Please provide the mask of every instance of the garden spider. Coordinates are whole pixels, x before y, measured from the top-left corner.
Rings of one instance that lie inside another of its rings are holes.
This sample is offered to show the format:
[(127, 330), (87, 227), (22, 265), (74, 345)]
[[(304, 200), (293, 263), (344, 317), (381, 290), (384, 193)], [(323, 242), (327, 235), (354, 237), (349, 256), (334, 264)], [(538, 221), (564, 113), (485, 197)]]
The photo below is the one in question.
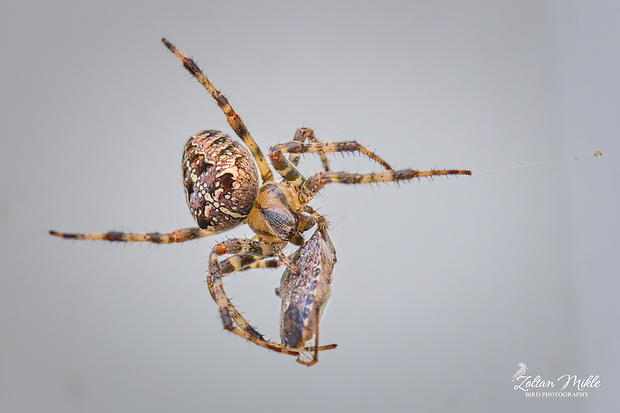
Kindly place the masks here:
[[(207, 282), (209, 291), (218, 307), (224, 328), (258, 345), (278, 352), (297, 356), (297, 362), (311, 366), (318, 361), (318, 351), (336, 348), (335, 344), (318, 346), (318, 329), (320, 317), (331, 294), (330, 289), (333, 268), (336, 261), (335, 250), (329, 238), (325, 219), (310, 207), (309, 202), (328, 183), (359, 184), (400, 181), (442, 175), (471, 175), (467, 170), (394, 170), (380, 157), (355, 141), (322, 143), (310, 128), (298, 128), (292, 141), (270, 147), (269, 156), (273, 167), (284, 181), (276, 182), (267, 161), (243, 122), (224, 96), (213, 86), (194, 61), (183, 54), (171, 43), (162, 38), (166, 47), (180, 59), (184, 66), (204, 87), (215, 100), (226, 116), (229, 124), (248, 149), (219, 131), (208, 130), (197, 133), (187, 141), (183, 154), (182, 167), (187, 203), (198, 227), (181, 229), (166, 233), (126, 233), (118, 232), (75, 234), (50, 231), (51, 235), (65, 238), (133, 242), (146, 241), (156, 243), (182, 242), (216, 234), (247, 223), (255, 234), (253, 239), (234, 238), (215, 244), (210, 255)], [(223, 288), (222, 278), (231, 272), (282, 265), (287, 266), (276, 294), (282, 299), (281, 344), (267, 340), (249, 324), (230, 301)], [(334, 152), (356, 152), (378, 162), (386, 171), (375, 173), (330, 172), (326, 154)], [(296, 169), (302, 153), (315, 153), (321, 155), (324, 171), (306, 178)], [(301, 247), (293, 254), (287, 257), (282, 250), (289, 242)], [(304, 243), (303, 233), (316, 226), (314, 234)], [(314, 356), (308, 361), (310, 351)]]

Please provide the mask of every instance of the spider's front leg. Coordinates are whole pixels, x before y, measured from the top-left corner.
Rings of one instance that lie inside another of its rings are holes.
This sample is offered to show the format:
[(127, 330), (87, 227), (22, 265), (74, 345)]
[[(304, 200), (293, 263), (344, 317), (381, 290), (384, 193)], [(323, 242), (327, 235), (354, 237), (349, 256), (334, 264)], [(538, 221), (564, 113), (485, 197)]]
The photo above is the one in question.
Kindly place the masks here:
[[(316, 138), (312, 129), (303, 127), (297, 129), (292, 141), (295, 142), (306, 143), (304, 142), (319, 143), (321, 142)], [(299, 160), (301, 153), (290, 153), (288, 159), (296, 168), (298, 166)], [(320, 155), (323, 165), (325, 172), (330, 170), (328, 161), (325, 153), (321, 152)]]
[(238, 135), (250, 150), (259, 168), (263, 182), (273, 180), (273, 175), (264, 157), (260, 148), (248, 130), (241, 118), (234, 110), (224, 95), (218, 90), (213, 85), (206, 76), (200, 69), (194, 60), (188, 57), (177, 49), (171, 42), (163, 38), (162, 41), (167, 48), (181, 61), (183, 65), (203, 86), (213, 98), (224, 113), (228, 122), (237, 135)]
[[(276, 170), (283, 178), (297, 189), (299, 202), (305, 206), (327, 183), (361, 184), (377, 182), (393, 182), (410, 180), (416, 178), (446, 175), (472, 175), (469, 170), (432, 170), (422, 171), (409, 169), (395, 170), (385, 161), (372, 151), (355, 141), (331, 142), (321, 142), (315, 139), (312, 130), (307, 128), (300, 128), (296, 134), (304, 133), (313, 138), (308, 142), (297, 138), (290, 142), (273, 146), (270, 150), (270, 156), (272, 163)], [(356, 173), (324, 171), (306, 179), (296, 167), (298, 155), (304, 153), (318, 153), (322, 155), (333, 152), (357, 152), (377, 162), (387, 170), (385, 172), (361, 174)], [(290, 154), (288, 159), (284, 154)]]
[(390, 182), (407, 181), (416, 178), (450, 175), (471, 175), (471, 171), (465, 170), (427, 170), (425, 171), (408, 169), (373, 173), (368, 173), (364, 174), (343, 172), (322, 172), (318, 173), (306, 180), (299, 192), (298, 196), (301, 203), (304, 204), (308, 202), (328, 183), (359, 184), (367, 184), (377, 182)]
[[(298, 160), (301, 153), (317, 153), (321, 156), (324, 166), (326, 172), (330, 172), (326, 157), (326, 153), (341, 152), (339, 153), (348, 152), (359, 153), (378, 163), (388, 171), (394, 170), (388, 163), (372, 151), (355, 141), (329, 142), (322, 142), (315, 138), (314, 133), (310, 128), (299, 128), (297, 131), (293, 140), (289, 142), (276, 145), (270, 148), (270, 157), (273, 165), (276, 170), (285, 180), (293, 185), (299, 190), (304, 184), (306, 179), (297, 168)], [(289, 153), (289, 157), (282, 156)]]

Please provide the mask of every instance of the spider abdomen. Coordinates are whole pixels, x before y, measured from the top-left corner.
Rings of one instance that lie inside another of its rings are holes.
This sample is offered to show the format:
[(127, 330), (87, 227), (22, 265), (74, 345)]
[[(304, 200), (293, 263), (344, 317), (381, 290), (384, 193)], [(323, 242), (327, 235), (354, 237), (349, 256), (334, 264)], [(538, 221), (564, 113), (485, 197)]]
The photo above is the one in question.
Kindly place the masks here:
[(219, 131), (207, 130), (194, 135), (188, 140), (183, 153), (182, 170), (187, 202), (190, 210), (200, 228), (211, 231), (218, 232), (230, 229), (244, 222), (251, 211), (258, 193), (259, 183), (257, 169), (248, 150), (240, 144), (234, 141), (227, 135)]

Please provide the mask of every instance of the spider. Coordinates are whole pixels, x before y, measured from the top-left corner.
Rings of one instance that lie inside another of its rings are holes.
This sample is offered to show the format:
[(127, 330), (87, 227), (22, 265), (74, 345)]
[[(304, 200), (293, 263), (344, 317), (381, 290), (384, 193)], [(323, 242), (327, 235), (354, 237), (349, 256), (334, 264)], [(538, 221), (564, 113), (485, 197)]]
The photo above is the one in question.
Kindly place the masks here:
[[(272, 166), (283, 180), (277, 181), (261, 150), (243, 122), (227, 100), (212, 84), (195, 63), (164, 38), (163, 43), (210, 94), (224, 113), (230, 125), (245, 147), (220, 131), (206, 130), (193, 135), (185, 145), (182, 160), (183, 181), (188, 205), (198, 227), (180, 229), (167, 233), (128, 233), (118, 232), (96, 233), (64, 233), (50, 230), (51, 235), (65, 238), (133, 242), (171, 243), (187, 241), (217, 234), (246, 223), (255, 234), (252, 239), (234, 238), (215, 244), (210, 255), (207, 283), (210, 294), (217, 305), (224, 328), (264, 348), (296, 356), (299, 363), (311, 366), (318, 361), (318, 351), (336, 348), (335, 344), (318, 346), (319, 319), (331, 294), (330, 287), (336, 252), (329, 238), (327, 221), (308, 204), (324, 186), (331, 183), (354, 184), (405, 181), (415, 178), (449, 175), (472, 175), (468, 170), (396, 170), (372, 151), (355, 141), (323, 142), (316, 138), (312, 129), (304, 127), (297, 129), (292, 141), (275, 145), (268, 151)], [(281, 343), (265, 339), (232, 304), (223, 287), (222, 277), (236, 271), (279, 266), (286, 266), (277, 294), (282, 300), (280, 327)], [(325, 154), (338, 152), (356, 152), (383, 166), (384, 172), (362, 173), (333, 172)], [(300, 154), (313, 153), (321, 157), (324, 170), (306, 178), (297, 170)], [(288, 256), (283, 253), (289, 243), (300, 246), (296, 252)], [(315, 233), (304, 242), (304, 233), (315, 227)]]

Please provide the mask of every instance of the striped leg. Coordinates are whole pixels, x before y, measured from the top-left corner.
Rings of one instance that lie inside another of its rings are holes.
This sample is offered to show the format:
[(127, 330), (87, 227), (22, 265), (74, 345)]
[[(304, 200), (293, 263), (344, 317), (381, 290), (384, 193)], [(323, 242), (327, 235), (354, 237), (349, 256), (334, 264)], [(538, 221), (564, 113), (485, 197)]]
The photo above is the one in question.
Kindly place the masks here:
[(133, 233), (115, 232), (115, 231), (103, 233), (65, 233), (54, 231), (49, 231), (50, 234), (58, 237), (72, 239), (95, 240), (101, 240), (121, 242), (149, 242), (161, 244), (183, 242), (208, 236), (215, 234), (216, 232), (209, 231), (198, 228), (182, 228), (169, 233), (161, 233), (157, 232), (149, 233)]
[[(307, 179), (300, 173), (292, 162), (282, 154), (320, 153), (323, 157), (325, 153), (342, 152), (357, 152), (377, 162), (388, 171), (393, 171), (392, 167), (380, 157), (370, 150), (355, 141), (329, 142), (322, 142), (318, 141), (306, 143), (298, 141), (293, 141), (273, 146), (270, 150), (270, 157), (273, 165), (276, 170), (284, 179), (292, 184), (299, 190), (304, 184)], [(325, 173), (331, 173), (327, 169)]]
[(299, 192), (299, 199), (302, 204), (307, 204), (327, 183), (360, 184), (364, 184), (376, 182), (385, 182), (406, 181), (416, 178), (437, 176), (450, 175), (471, 175), (471, 172), (466, 170), (434, 170), (422, 171), (409, 169), (365, 174), (341, 172), (320, 172), (309, 178), (307, 180)]
[(235, 132), (242, 140), (251, 152), (258, 165), (263, 182), (273, 180), (273, 175), (261, 150), (243, 122), (241, 118), (233, 109), (228, 101), (212, 84), (193, 60), (182, 53), (170, 42), (163, 38), (162, 41), (168, 49), (180, 59), (184, 66), (205, 88), (215, 100), (226, 116), (228, 122)]
[[(314, 143), (320, 143), (320, 141), (316, 138), (312, 129), (303, 127), (302, 128), (298, 128), (292, 141), (297, 141), (303, 143), (307, 142), (306, 141)], [(299, 160), (301, 153), (290, 153), (288, 160), (296, 167), (298, 166)], [(325, 171), (329, 171), (329, 164), (325, 153), (321, 151), (320, 155), (322, 160), (323, 166)]]
[[(257, 266), (277, 266), (273, 260), (278, 254), (278, 247), (271, 244), (245, 239), (230, 239), (214, 246), (209, 259), (209, 273), (207, 277), (208, 288), (212, 297), (218, 306), (222, 320), (225, 329), (262, 347), (282, 353), (299, 356), (308, 351), (315, 351), (314, 347), (299, 350), (288, 348), (280, 344), (267, 340), (247, 322), (230, 301), (223, 288), (222, 277), (234, 270), (248, 269)], [(336, 348), (335, 344), (317, 347), (319, 351)], [(219, 256), (233, 254), (231, 258), (219, 262)], [(252, 255), (256, 258), (247, 258)], [(239, 260), (234, 259), (241, 256)]]
[(281, 259), (277, 257), (262, 257), (250, 254), (237, 254), (220, 262), (220, 275), (223, 277), (231, 273), (244, 271), (252, 269), (265, 268), (276, 268), (284, 264)]

